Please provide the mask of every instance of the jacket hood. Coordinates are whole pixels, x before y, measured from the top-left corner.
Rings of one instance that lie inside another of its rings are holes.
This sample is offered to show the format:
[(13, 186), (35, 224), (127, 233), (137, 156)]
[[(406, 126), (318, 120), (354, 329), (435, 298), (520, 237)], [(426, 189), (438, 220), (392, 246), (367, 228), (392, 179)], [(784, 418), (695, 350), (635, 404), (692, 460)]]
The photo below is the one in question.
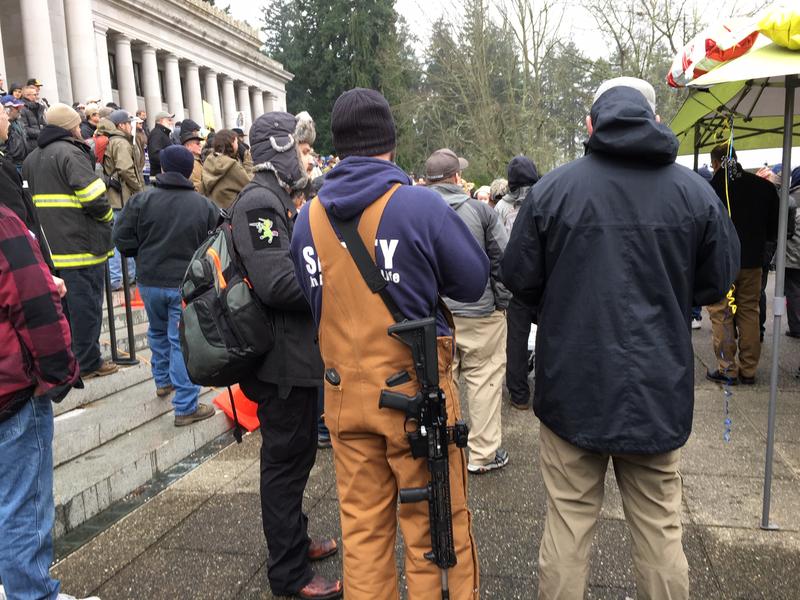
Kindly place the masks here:
[(96, 133), (100, 135), (104, 135), (110, 137), (123, 134), (113, 123), (110, 119), (106, 118), (102, 118), (98, 123)]
[(213, 189), (228, 173), (235, 165), (239, 161), (224, 154), (214, 152), (207, 157), (203, 165), (204, 171), (203, 178), (204, 184), (208, 190)]
[(532, 185), (525, 185), (512, 190), (498, 201), (498, 204), (505, 203), (512, 207), (520, 205), (524, 200), (531, 189)]
[(457, 184), (447, 183), (428, 186), (428, 188), (436, 192), (454, 209), (469, 200), (469, 196), (465, 193), (463, 188)]
[(382, 196), (396, 183), (407, 185), (411, 184), (409, 176), (394, 163), (380, 159), (356, 156), (350, 156), (341, 161), (337, 166), (327, 173), (319, 197), (324, 207), (337, 217), (345, 220), (353, 218)]
[(524, 186), (530, 186), (538, 181), (539, 175), (535, 165), (531, 159), (523, 155), (520, 155), (513, 158), (508, 166), (507, 179), (510, 193)]
[(73, 135), (68, 131), (60, 127), (53, 125), (47, 125), (42, 129), (38, 139), (38, 147), (44, 147), (58, 140), (65, 139), (68, 141), (73, 141), (74, 139)]
[(587, 143), (587, 151), (635, 159), (654, 164), (669, 164), (674, 162), (677, 156), (679, 143), (676, 137), (666, 125), (656, 122), (652, 110), (642, 94), (632, 88), (616, 87), (603, 93), (592, 106), (591, 115), (594, 130)]
[(194, 190), (194, 184), (180, 173), (173, 171), (159, 173), (155, 178), (155, 186), (162, 188), (184, 188)]

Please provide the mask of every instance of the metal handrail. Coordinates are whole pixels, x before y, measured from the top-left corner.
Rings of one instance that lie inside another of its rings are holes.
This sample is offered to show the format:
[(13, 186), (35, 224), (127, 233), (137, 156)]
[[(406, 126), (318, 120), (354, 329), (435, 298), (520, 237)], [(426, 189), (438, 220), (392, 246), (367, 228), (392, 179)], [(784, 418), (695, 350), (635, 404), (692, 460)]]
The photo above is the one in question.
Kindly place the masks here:
[(113, 363), (123, 366), (131, 366), (139, 363), (136, 353), (132, 314), (129, 282), (126, 257), (121, 256), (121, 263), (123, 283), (123, 292), (125, 308), (125, 316), (129, 350), (128, 357), (121, 357), (117, 344), (116, 329), (114, 317), (113, 294), (111, 286), (110, 266), (107, 260), (105, 264), (105, 282), (109, 338), (111, 349), (111, 358)]

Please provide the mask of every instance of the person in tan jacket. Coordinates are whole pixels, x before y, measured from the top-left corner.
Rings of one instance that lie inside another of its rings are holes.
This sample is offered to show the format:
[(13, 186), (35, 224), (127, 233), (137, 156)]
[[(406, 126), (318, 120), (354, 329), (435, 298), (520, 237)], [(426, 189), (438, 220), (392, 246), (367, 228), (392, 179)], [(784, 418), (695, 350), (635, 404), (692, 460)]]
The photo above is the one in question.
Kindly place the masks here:
[(213, 145), (214, 151), (204, 161), (199, 192), (210, 199), (221, 209), (227, 209), (232, 205), (238, 194), (251, 179), (238, 159), (238, 140), (236, 134), (230, 130), (220, 130), (215, 134)]
[[(137, 158), (138, 151), (134, 143), (132, 117), (125, 110), (115, 110), (107, 118), (101, 119), (98, 125), (97, 134), (107, 136), (107, 143), (101, 164), (107, 184), (107, 197), (113, 212), (115, 222), (128, 199), (144, 189), (144, 182), (140, 162)], [(114, 255), (109, 261), (112, 289), (119, 290), (122, 286), (122, 270), (119, 252), (115, 248)], [(129, 282), (135, 281), (135, 263), (132, 259), (127, 261)]]
[[(132, 139), (132, 126), (130, 114), (123, 110), (115, 110), (105, 121), (101, 120), (98, 130), (108, 137), (108, 142), (102, 163), (103, 171), (106, 176), (120, 184), (118, 186), (113, 183), (108, 187), (107, 195), (112, 209), (121, 210), (129, 197), (143, 189), (143, 178), (136, 155), (137, 151)], [(108, 127), (109, 122), (113, 125), (113, 129)]]
[(203, 169), (203, 164), (201, 160), (202, 148), (202, 138), (199, 131), (189, 131), (185, 132), (181, 131), (181, 139), (182, 145), (192, 153), (194, 161), (191, 175), (189, 179), (193, 184), (196, 191), (200, 192)]

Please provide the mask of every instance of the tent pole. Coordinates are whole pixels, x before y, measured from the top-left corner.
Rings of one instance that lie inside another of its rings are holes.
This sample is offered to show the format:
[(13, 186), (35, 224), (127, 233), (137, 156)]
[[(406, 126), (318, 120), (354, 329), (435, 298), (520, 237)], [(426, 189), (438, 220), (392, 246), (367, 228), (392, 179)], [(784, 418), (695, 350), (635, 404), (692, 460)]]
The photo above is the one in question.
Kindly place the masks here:
[(778, 526), (770, 522), (771, 487), (773, 474), (773, 468), (777, 399), (779, 345), (781, 337), (781, 318), (785, 311), (784, 283), (785, 279), (785, 261), (789, 187), (791, 175), (791, 154), (793, 138), (793, 120), (795, 89), (798, 85), (796, 76), (787, 76), (785, 86), (784, 140), (783, 146), (782, 179), (780, 194), (779, 222), (777, 237), (776, 266), (772, 354), (767, 440), (761, 528), (767, 530), (776, 530)]
[(693, 170), (697, 173), (699, 169), (699, 141), (700, 133), (699, 135), (700, 128), (699, 121), (694, 124), (694, 153)]

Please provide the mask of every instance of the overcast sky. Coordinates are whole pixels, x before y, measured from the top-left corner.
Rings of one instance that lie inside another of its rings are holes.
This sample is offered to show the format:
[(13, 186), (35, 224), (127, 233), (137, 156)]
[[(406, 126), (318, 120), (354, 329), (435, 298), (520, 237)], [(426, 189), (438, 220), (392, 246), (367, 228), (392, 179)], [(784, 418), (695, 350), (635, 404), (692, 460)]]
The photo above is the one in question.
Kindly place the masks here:
[[(562, 27), (562, 36), (571, 37), (582, 51), (594, 58), (609, 55), (603, 37), (597, 32), (590, 15), (579, 6), (577, 1), (565, 0), (569, 2)], [(454, 14), (455, 0), (396, 0), (397, 11), (403, 15), (424, 49), (430, 34), (431, 24), (446, 13)], [(217, 0), (217, 4), (223, 6), (229, 2), (232, 16), (260, 29), (261, 25), (262, 7), (271, 0)], [(740, 153), (740, 158), (747, 167), (766, 162), (774, 163), (780, 160), (780, 149), (773, 150), (744, 152)], [(763, 0), (726, 0), (725, 11), (739, 14), (764, 4)], [(794, 155), (796, 163), (800, 155), (796, 149)], [(700, 4), (702, 0), (689, 0)], [(690, 164), (692, 159), (688, 157), (686, 161)], [(701, 158), (701, 164), (707, 161)]]
[[(432, 23), (448, 12), (453, 13), (452, 7), (456, 4), (451, 0), (396, 0), (397, 11), (406, 19), (412, 31), (419, 39), (423, 48), (427, 44)], [(588, 14), (571, 2), (571, 7), (566, 13), (563, 26), (563, 35), (572, 37), (583, 51), (593, 57), (598, 57), (607, 53), (602, 37), (589, 22)], [(235, 18), (248, 22), (252, 27), (261, 28), (262, 7), (271, 0), (217, 0), (217, 5), (224, 6), (230, 4), (231, 13)]]

